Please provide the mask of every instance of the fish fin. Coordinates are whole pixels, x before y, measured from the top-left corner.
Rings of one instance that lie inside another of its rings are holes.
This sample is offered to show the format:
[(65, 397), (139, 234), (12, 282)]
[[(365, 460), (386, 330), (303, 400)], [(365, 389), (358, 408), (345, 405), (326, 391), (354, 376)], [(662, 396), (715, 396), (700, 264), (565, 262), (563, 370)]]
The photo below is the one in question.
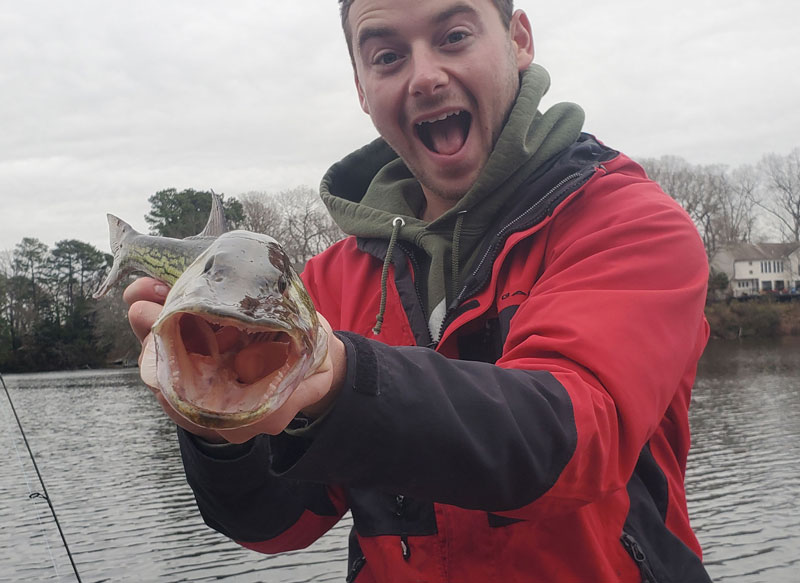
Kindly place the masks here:
[(218, 237), (228, 231), (227, 224), (220, 196), (211, 190), (212, 201), (211, 212), (207, 223), (204, 228), (196, 237)]
[(132, 236), (136, 236), (140, 234), (126, 222), (111, 214), (107, 214), (110, 244), (113, 256), (113, 263), (109, 273), (103, 282), (93, 294), (93, 298), (97, 299), (103, 296), (119, 281), (129, 272), (124, 266), (127, 254), (125, 250), (125, 241)]
[(111, 214), (107, 214), (107, 218), (109, 226), (109, 237), (111, 249), (116, 261), (117, 256), (124, 245), (124, 240), (133, 235), (140, 235), (133, 227), (123, 220)]

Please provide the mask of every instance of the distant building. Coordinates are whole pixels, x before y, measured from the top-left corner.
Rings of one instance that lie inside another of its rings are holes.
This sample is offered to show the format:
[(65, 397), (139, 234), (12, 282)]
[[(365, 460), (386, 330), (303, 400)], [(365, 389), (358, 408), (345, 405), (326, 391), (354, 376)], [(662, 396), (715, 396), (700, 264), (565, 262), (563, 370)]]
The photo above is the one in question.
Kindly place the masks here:
[(725, 273), (728, 277), (732, 294), (736, 297), (772, 292), (785, 293), (800, 291), (800, 243), (768, 243), (750, 244), (742, 243), (719, 249), (710, 262), (712, 270)]

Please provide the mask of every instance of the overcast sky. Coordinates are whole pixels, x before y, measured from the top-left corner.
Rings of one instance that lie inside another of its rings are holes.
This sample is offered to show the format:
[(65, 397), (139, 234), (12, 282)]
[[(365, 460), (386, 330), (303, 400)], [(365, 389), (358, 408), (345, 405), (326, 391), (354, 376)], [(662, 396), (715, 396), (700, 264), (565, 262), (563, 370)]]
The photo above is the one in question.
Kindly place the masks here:
[[(212, 189), (233, 197), (249, 191), (279, 191), (303, 185), (317, 187), (326, 167), (377, 135), (367, 116), (359, 109), (335, 0), (157, 0), (48, 0), (0, 0), (0, 251), (13, 248), (24, 237), (35, 237), (50, 246), (61, 239), (80, 239), (108, 252), (106, 212), (112, 212), (144, 231), (149, 196), (164, 188)], [(674, 0), (667, 2), (558, 0), (517, 0), (533, 24), (537, 62), (549, 69), (553, 82), (544, 107), (559, 101), (575, 101), (587, 111), (585, 130), (636, 158), (678, 155), (693, 163), (738, 165), (757, 162), (766, 152), (786, 154), (800, 144), (800, 3), (795, 0)]]

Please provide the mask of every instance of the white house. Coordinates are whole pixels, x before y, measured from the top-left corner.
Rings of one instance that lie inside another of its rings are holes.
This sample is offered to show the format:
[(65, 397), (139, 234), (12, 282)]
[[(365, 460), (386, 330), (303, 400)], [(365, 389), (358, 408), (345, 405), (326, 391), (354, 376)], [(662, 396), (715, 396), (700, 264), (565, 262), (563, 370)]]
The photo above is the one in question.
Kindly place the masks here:
[(732, 293), (736, 297), (758, 294), (764, 292), (800, 292), (800, 243), (766, 243), (752, 244), (742, 243), (719, 249), (710, 262), (712, 270), (725, 273), (728, 277)]

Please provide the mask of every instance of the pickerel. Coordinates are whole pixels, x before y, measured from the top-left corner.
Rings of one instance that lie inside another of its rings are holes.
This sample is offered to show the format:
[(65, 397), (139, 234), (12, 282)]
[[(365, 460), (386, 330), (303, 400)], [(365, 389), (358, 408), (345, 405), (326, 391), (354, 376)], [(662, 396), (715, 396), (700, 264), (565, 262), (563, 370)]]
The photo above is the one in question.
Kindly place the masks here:
[(249, 425), (280, 407), (300, 382), (321, 364), (327, 353), (327, 335), (318, 320), (315, 308), (302, 282), (279, 243), (270, 236), (241, 230), (227, 232), (222, 206), (217, 195), (212, 195), (212, 210), (207, 225), (199, 235), (182, 239), (143, 235), (117, 217), (108, 214), (111, 246), (114, 258), (110, 273), (94, 295), (97, 299), (129, 274), (140, 272), (163, 281), (171, 287), (160, 316), (152, 327), (156, 356), (156, 375), (161, 391), (174, 408), (193, 423), (213, 429), (232, 428)]

